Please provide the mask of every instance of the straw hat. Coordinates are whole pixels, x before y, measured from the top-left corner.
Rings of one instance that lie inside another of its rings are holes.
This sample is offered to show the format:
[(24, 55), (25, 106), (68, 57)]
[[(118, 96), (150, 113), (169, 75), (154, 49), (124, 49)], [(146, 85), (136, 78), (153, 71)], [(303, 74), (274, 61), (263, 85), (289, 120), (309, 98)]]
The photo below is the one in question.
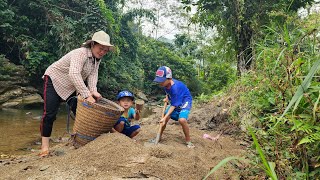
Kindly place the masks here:
[(93, 41), (105, 46), (110, 46), (112, 47), (115, 46), (110, 43), (110, 37), (106, 32), (102, 31), (97, 31), (99, 32), (94, 33), (91, 40), (89, 40), (84, 43), (83, 42), (83, 46), (89, 45), (92, 41), (93, 43)]

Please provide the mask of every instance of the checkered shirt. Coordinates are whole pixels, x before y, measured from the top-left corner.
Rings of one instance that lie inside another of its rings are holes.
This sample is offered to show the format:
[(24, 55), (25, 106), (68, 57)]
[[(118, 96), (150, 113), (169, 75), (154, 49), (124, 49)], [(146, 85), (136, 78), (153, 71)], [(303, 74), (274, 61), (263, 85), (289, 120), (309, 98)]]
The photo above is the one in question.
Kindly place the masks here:
[[(100, 60), (98, 61), (94, 58), (90, 49), (82, 47), (82, 48), (75, 49), (71, 51), (64, 56), (62, 58), (55, 62), (47, 68), (44, 74), (50, 76), (54, 87), (58, 95), (65, 101), (70, 95), (76, 91), (83, 97), (86, 98), (90, 96), (90, 92), (96, 92), (97, 90), (96, 86), (98, 79), (98, 71)], [(85, 85), (85, 81), (87, 81), (87, 86)]]

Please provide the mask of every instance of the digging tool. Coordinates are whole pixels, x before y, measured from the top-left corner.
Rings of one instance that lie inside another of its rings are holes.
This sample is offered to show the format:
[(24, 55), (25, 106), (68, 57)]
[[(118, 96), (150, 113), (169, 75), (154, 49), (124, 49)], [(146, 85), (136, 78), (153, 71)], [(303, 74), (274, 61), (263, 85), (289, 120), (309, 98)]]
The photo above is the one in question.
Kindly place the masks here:
[[(158, 144), (160, 139), (161, 132), (162, 126), (163, 128), (163, 123), (159, 123), (159, 129), (157, 135), (155, 139), (154, 144)], [(165, 112), (167, 105), (167, 101), (165, 101), (164, 106), (162, 112), (161, 119), (165, 116)]]

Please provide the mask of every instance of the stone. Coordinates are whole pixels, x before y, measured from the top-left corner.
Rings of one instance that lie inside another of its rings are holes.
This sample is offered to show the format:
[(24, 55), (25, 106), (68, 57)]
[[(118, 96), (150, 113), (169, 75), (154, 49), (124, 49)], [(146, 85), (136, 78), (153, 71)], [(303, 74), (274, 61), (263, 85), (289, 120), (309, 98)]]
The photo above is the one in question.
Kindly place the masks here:
[(20, 97), (12, 98), (10, 99), (6, 102), (1, 105), (3, 109), (4, 108), (9, 108), (24, 107), (29, 105), (42, 104), (43, 102), (43, 101), (42, 97), (38, 94), (30, 94), (32, 95), (28, 95)]
[(19, 108), (30, 105), (39, 105), (43, 103), (42, 97), (38, 94), (38, 90), (31, 86), (28, 78), (26, 69), (21, 65), (16, 65), (12, 63), (7, 59), (0, 57), (0, 62), (2, 65), (0, 68), (1, 75), (0, 73), (0, 108)]
[(38, 170), (43, 171), (44, 171), (48, 169), (50, 166), (51, 165), (47, 165), (43, 166)]
[(141, 99), (145, 101), (148, 101), (148, 99), (146, 95), (140, 91), (136, 93), (136, 96)]

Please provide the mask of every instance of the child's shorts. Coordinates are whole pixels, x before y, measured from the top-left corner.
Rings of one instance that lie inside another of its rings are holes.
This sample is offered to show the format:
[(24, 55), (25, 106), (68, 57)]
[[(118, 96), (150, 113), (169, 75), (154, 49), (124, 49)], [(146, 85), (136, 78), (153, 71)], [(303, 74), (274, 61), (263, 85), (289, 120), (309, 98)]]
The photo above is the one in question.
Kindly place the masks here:
[(140, 127), (139, 125), (134, 125), (128, 128), (124, 128), (122, 132), (120, 132), (124, 134), (129, 137), (130, 137), (132, 133), (141, 128)]
[[(190, 110), (184, 109), (183, 109), (180, 111), (174, 110), (171, 115), (170, 117), (172, 117), (170, 118), (176, 121), (178, 121), (178, 119), (183, 118), (187, 120), (188, 120), (188, 115), (189, 117)], [(166, 109), (165, 113), (166, 115), (170, 107), (170, 104)]]
[(122, 132), (120, 132), (124, 134), (129, 137), (130, 137), (132, 133), (140, 128), (140, 127), (139, 125), (135, 125), (131, 126), (126, 123), (128, 123), (126, 119), (124, 118), (120, 118), (115, 125), (115, 126), (117, 125), (122, 121), (124, 121), (124, 128)]

